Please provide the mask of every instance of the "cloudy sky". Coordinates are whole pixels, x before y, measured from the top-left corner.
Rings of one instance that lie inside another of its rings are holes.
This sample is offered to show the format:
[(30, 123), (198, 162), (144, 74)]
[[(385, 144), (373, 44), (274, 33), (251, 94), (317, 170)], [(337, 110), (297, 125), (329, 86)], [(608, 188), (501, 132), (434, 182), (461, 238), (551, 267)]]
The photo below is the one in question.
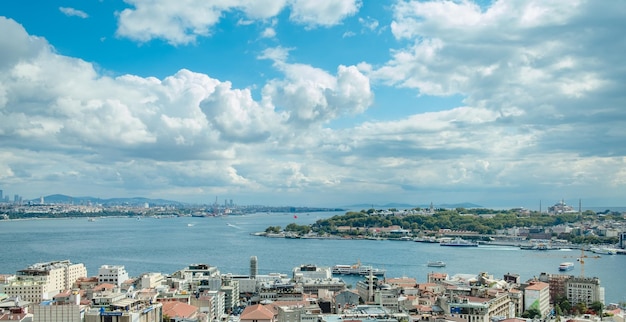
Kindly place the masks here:
[(202, 204), (231, 199), (238, 204), (321, 206), (398, 202), (413, 204), (472, 202), (487, 207), (545, 207), (563, 199), (567, 204), (590, 206), (626, 206), (626, 6), (623, 1), (533, 0), (480, 1), (260, 0), (5, 0), (0, 5), (0, 187), (6, 195), (18, 194), (28, 199), (58, 193), (76, 196), (162, 198)]

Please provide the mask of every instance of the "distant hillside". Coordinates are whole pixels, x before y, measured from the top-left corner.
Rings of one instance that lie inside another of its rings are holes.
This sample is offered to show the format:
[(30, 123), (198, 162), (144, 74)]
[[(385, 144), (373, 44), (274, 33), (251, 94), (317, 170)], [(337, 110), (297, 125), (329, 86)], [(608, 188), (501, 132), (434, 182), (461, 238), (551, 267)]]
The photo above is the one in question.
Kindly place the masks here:
[[(396, 208), (400, 209), (423, 208), (429, 208), (431, 204), (414, 205), (402, 203), (388, 203), (383, 205), (375, 204), (356, 204), (345, 206), (346, 208), (359, 209), (369, 209), (373, 208), (378, 209), (385, 209)], [(433, 207), (436, 208), (454, 209), (455, 208), (483, 208), (483, 206), (467, 202), (462, 203), (452, 204), (434, 204)]]
[[(176, 206), (181, 206), (186, 204), (176, 201), (161, 199), (152, 199), (140, 197), (126, 198), (116, 198), (104, 199), (87, 196), (76, 197), (59, 194), (44, 196), (44, 203), (65, 204), (85, 205), (88, 204), (100, 204), (108, 206), (120, 205), (133, 206), (141, 206), (147, 203), (151, 206), (163, 206), (167, 205)], [(34, 199), (29, 202), (39, 203), (41, 199)]]

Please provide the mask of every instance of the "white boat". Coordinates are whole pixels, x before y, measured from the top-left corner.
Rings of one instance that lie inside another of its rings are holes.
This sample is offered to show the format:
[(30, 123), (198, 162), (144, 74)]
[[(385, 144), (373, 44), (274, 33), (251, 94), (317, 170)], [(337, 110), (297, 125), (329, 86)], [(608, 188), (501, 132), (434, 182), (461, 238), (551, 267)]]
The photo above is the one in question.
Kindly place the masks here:
[(355, 264), (351, 265), (336, 265), (332, 267), (332, 274), (351, 275), (363, 275), (365, 276), (370, 274), (376, 276), (384, 275), (386, 271), (383, 269), (375, 268), (370, 265), (362, 265), (359, 261)]
[(446, 263), (442, 261), (430, 261), (432, 262), (428, 262), (427, 266), (430, 267), (445, 267), (446, 265)]
[(440, 246), (445, 246), (464, 247), (477, 247), (479, 243), (472, 241), (470, 241), (463, 239), (457, 237), (457, 238), (447, 241), (442, 241), (440, 242)]
[(593, 247), (590, 249), (593, 253), (600, 254), (609, 255), (613, 255), (617, 254), (617, 250), (615, 249), (610, 248), (606, 247)]
[(573, 269), (574, 267), (574, 263), (570, 262), (564, 262), (559, 265), (559, 270), (562, 271), (568, 271)]

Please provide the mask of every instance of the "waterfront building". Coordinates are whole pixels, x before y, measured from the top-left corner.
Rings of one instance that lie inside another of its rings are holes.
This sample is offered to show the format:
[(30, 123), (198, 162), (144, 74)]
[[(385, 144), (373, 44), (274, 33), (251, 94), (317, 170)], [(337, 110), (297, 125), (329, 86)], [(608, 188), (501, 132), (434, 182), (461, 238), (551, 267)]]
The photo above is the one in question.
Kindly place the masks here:
[(83, 264), (73, 264), (68, 260), (57, 261), (34, 264), (25, 269), (17, 271), (16, 278), (4, 287), (4, 292), (9, 296), (13, 297), (18, 296), (23, 300), (35, 303), (51, 299), (55, 295), (64, 290), (70, 289), (75, 281), (80, 278), (87, 276), (87, 270)]
[(294, 280), (307, 279), (317, 279), (328, 280), (332, 278), (332, 272), (330, 267), (319, 267), (315, 265), (309, 264), (305, 264), (307, 265), (302, 265), (298, 267), (293, 268), (292, 275)]
[(565, 286), (566, 295), (569, 302), (573, 305), (579, 303), (583, 303), (588, 306), (595, 302), (605, 303), (604, 294), (604, 288), (600, 286), (600, 280), (596, 277), (571, 277), (566, 281)]
[(308, 293), (318, 295), (323, 291), (336, 292), (342, 291), (346, 289), (346, 285), (344, 281), (339, 278), (323, 279), (318, 279), (304, 278), (296, 282), (296, 285), (301, 288), (303, 293)]
[(549, 284), (544, 282), (536, 281), (531, 281), (524, 289), (524, 310), (528, 310), (532, 308), (535, 308), (541, 312), (541, 317), (544, 318), (547, 316), (550, 310), (550, 299)]
[(129, 276), (123, 265), (102, 265), (98, 271), (98, 283), (110, 283), (120, 287), (124, 281), (128, 280)]

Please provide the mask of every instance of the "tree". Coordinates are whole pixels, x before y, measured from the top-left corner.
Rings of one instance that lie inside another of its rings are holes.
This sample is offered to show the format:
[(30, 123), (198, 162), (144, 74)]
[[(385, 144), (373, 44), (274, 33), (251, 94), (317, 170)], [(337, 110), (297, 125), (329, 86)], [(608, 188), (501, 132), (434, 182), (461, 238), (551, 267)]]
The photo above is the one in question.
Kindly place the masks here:
[(525, 318), (533, 319), (536, 318), (541, 318), (541, 314), (542, 315), (539, 309), (535, 307), (530, 307), (530, 308), (522, 313), (522, 317)]
[(604, 305), (602, 302), (598, 301), (594, 301), (594, 302), (590, 304), (589, 308), (592, 310), (598, 315), (602, 316)]
[(264, 231), (267, 233), (280, 233), (281, 229), (281, 227), (279, 226), (270, 226)]

